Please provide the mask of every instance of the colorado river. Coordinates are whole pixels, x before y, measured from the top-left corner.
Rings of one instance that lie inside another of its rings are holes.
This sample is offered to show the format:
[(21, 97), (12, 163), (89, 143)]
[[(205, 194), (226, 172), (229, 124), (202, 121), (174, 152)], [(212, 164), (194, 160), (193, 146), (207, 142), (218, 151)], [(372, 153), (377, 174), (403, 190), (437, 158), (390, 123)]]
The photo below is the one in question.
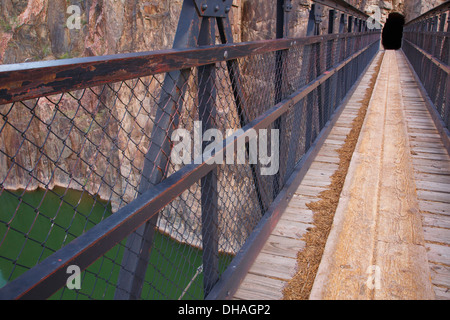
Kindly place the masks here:
[[(31, 192), (3, 190), (0, 197), (0, 287), (13, 280), (92, 227), (112, 214), (110, 205), (106, 202), (82, 192), (63, 188), (55, 188), (47, 191), (40, 189)], [(142, 299), (177, 299), (181, 296), (187, 299), (203, 299), (203, 274), (195, 275), (202, 262), (202, 251), (186, 244), (182, 244), (157, 231), (142, 293)], [(64, 287), (51, 297), (55, 299), (113, 299), (123, 253), (124, 239), (121, 244), (117, 245), (81, 274), (81, 290), (72, 290)], [(221, 255), (220, 260), (220, 270), (224, 269), (225, 265), (231, 261), (231, 255)], [(190, 288), (183, 294), (186, 287)], [(195, 280), (189, 285), (191, 279)]]

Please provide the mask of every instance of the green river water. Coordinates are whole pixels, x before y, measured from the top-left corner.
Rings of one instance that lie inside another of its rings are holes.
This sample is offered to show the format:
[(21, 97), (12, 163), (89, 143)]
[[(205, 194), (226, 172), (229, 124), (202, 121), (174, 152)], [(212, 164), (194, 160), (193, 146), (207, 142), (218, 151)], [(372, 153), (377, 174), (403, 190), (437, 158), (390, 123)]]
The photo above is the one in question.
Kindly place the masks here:
[[(40, 189), (32, 192), (15, 191), (13, 192), (4, 190), (0, 195), (0, 287), (17, 277), (87, 230), (111, 214), (111, 207), (105, 202), (79, 191), (56, 188), (51, 192)], [(153, 249), (151, 253), (150, 262), (142, 292), (142, 299), (178, 299), (195, 274), (202, 261), (202, 252), (197, 248), (180, 243), (157, 231)], [(117, 245), (81, 274), (81, 290), (71, 290), (64, 287), (50, 298), (55, 299), (113, 299), (124, 246)], [(203, 299), (202, 281), (203, 277), (201, 272), (190, 286), (183, 298), (188, 299)], [(223, 254), (220, 258), (220, 271), (231, 261), (231, 256)], [(38, 208), (38, 215), (34, 208)]]

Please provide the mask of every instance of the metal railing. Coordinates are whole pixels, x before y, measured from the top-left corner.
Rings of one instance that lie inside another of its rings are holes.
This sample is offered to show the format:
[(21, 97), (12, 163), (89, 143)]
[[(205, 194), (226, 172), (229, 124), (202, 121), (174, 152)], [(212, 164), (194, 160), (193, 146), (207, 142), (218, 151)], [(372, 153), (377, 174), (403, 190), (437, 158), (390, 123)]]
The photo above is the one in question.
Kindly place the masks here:
[(431, 10), (417, 18), (407, 23), (404, 28), (403, 46), (402, 47), (405, 54), (423, 86), (431, 102), (439, 117), (443, 127), (446, 128), (447, 136), (450, 128), (450, 1), (449, 1)]
[[(311, 7), (306, 38), (288, 38), (289, 1), (277, 1), (277, 39), (233, 44), (228, 16), (230, 1), (216, 11), (206, 10), (193, 0), (184, 0), (173, 48), (169, 50), (0, 66), (0, 243), (1, 299), (214, 299), (231, 297), (251, 260), (245, 252), (252, 243), (264, 241), (257, 233), (263, 223), (267, 225), (288, 180), (314, 145), (316, 140), (379, 49), (380, 30), (368, 30), (365, 15), (342, 1), (320, 1)], [(194, 136), (194, 143), (184, 150), (184, 163), (175, 162), (172, 155), (179, 138), (177, 129)], [(250, 162), (252, 142), (268, 140), (268, 155), (280, 154), (266, 162)], [(215, 141), (214, 152), (206, 152), (209, 145), (200, 138), (214, 127), (224, 134)], [(240, 152), (234, 146), (242, 144), (244, 163), (219, 163), (231, 149), (233, 158)], [(275, 174), (263, 175), (262, 171), (278, 162)], [(323, 20), (328, 22), (328, 34), (320, 35)], [(216, 30), (222, 44), (215, 45)]]

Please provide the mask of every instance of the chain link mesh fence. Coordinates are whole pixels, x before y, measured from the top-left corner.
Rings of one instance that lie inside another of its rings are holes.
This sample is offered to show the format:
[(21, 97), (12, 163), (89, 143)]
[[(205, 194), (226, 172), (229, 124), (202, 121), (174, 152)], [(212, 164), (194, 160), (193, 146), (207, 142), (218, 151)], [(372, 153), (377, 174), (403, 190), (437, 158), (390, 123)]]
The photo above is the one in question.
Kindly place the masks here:
[(404, 31), (404, 39), (402, 47), (404, 52), (419, 78), (428, 95), (447, 129), (450, 129), (450, 22), (450, 7), (448, 4), (438, 11), (432, 12), (424, 19), (413, 21), (405, 26)]
[[(279, 169), (275, 175), (260, 175), (261, 164), (250, 164), (248, 151), (243, 164), (222, 163), (174, 199), (147, 223), (152, 231), (150, 239), (139, 239), (146, 236), (139, 227), (132, 240), (127, 235), (111, 249), (81, 273), (81, 289), (70, 289), (64, 285), (51, 299), (113, 299), (118, 292), (129, 290), (120, 286), (121, 273), (126, 269), (125, 256), (141, 255), (132, 242), (142, 241), (149, 249), (138, 299), (202, 299), (205, 295), (205, 271), (204, 260), (213, 259), (217, 265), (213, 271), (219, 277), (245, 242), (315, 139), (379, 49), (379, 33), (364, 33), (306, 45), (296, 43), (286, 50), (251, 55), (229, 62), (222, 61), (210, 66), (152, 75), (21, 101), (0, 105), (0, 287), (4, 286), (44, 260), (139, 197), (144, 183), (151, 188), (181, 169), (185, 164), (176, 164), (171, 156), (174, 130), (182, 128), (193, 136), (198, 123), (222, 132), (224, 138), (272, 108), (276, 104), (303, 88), (360, 50), (360, 54), (299, 101), (267, 128), (268, 154), (274, 151), (271, 129), (279, 129)], [(207, 230), (215, 230), (215, 249), (205, 252), (203, 246), (210, 235)], [(207, 113), (199, 113), (201, 104), (209, 106)], [(194, 163), (196, 154), (193, 150), (187, 157)], [(214, 217), (203, 217), (205, 212), (216, 212)], [(282, 77), (277, 77), (277, 65), (280, 69)]]

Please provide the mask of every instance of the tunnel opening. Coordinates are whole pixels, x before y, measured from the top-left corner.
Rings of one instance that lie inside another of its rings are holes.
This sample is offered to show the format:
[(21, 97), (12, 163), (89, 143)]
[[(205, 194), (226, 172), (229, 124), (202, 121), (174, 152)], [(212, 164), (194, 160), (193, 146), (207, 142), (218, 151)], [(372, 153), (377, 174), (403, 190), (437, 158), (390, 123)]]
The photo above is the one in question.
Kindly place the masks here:
[(395, 12), (394, 13), (390, 13), (383, 28), (382, 35), (382, 41), (383, 47), (387, 50), (397, 50), (401, 48), (402, 41), (403, 27), (405, 23), (405, 19), (403, 15), (399, 13)]

